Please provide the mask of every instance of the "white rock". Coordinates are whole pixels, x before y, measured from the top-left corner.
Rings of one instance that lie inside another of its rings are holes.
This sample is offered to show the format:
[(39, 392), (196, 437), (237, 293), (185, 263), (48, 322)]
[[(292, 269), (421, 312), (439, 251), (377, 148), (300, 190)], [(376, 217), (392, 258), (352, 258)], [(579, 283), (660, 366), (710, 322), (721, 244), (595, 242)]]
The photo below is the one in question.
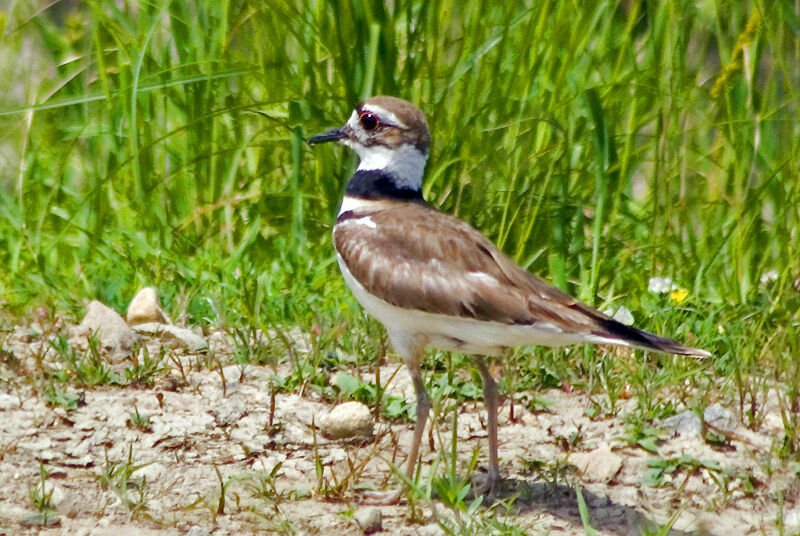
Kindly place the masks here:
[(595, 481), (608, 482), (614, 479), (621, 469), (623, 461), (621, 457), (612, 451), (606, 443), (590, 452), (573, 454), (568, 460), (579, 469), (581, 473)]
[(333, 465), (337, 463), (346, 461), (348, 458), (348, 453), (346, 449), (338, 447), (328, 449), (326, 454), (322, 458), (324, 465)]
[(214, 419), (217, 426), (223, 427), (230, 426), (237, 423), (247, 414), (247, 409), (243, 401), (237, 401), (227, 400), (223, 402), (219, 402), (217, 406), (211, 409), (210, 412)]
[(673, 435), (677, 435), (687, 437), (700, 437), (702, 434), (702, 423), (700, 418), (692, 410), (687, 410), (663, 420), (660, 425), (662, 429)]
[(34, 452), (41, 451), (48, 449), (52, 446), (53, 442), (50, 438), (43, 435), (39, 436), (38, 434), (32, 438), (28, 441), (20, 441), (18, 445), (19, 447), (27, 449)]
[(790, 510), (784, 514), (784, 527), (788, 533), (793, 534), (800, 532), (800, 509), (797, 508)]
[(151, 322), (155, 322), (167, 324), (171, 323), (163, 311), (158, 297), (156, 291), (153, 287), (145, 287), (138, 291), (128, 306), (127, 315), (127, 321), (130, 326)]
[(185, 348), (190, 351), (202, 351), (207, 349), (208, 345), (203, 337), (193, 332), (192, 330), (158, 322), (151, 322), (134, 325), (133, 328), (136, 332), (158, 337), (175, 345)]
[(183, 437), (195, 434), (203, 434), (215, 428), (214, 416), (204, 412), (200, 412), (188, 414), (182, 412), (179, 414), (174, 414), (152, 415), (151, 420), (153, 435), (157, 437)]
[(62, 510), (66, 507), (67, 503), (65, 501), (68, 495), (68, 490), (65, 489), (64, 486), (57, 484), (52, 484), (49, 489), (51, 505), (57, 510)]
[(81, 346), (88, 344), (86, 340), (90, 335), (98, 338), (101, 348), (108, 357), (110, 363), (115, 364), (123, 362), (130, 357), (133, 345), (136, 340), (136, 334), (119, 314), (111, 308), (96, 300), (88, 304), (86, 314), (80, 324), (73, 331), (73, 335), (81, 340)]
[(7, 410), (18, 409), (21, 404), (19, 397), (16, 395), (5, 393), (0, 393), (0, 410)]
[(226, 382), (240, 383), (244, 381), (248, 368), (248, 364), (238, 365), (230, 365), (223, 367), (222, 372)]
[(382, 512), (380, 508), (373, 507), (359, 510), (354, 513), (354, 518), (365, 535), (382, 530)]
[(417, 529), (417, 534), (420, 536), (445, 536), (446, 533), (438, 523), (430, 523)]
[(356, 437), (371, 437), (374, 429), (374, 424), (372, 416), (368, 407), (360, 402), (353, 401), (340, 404), (328, 413), (320, 418), (317, 423), (323, 435), (331, 439), (346, 439)]
[(738, 426), (738, 421), (732, 411), (718, 404), (714, 404), (706, 408), (703, 415), (703, 420), (713, 431), (729, 433), (735, 430)]

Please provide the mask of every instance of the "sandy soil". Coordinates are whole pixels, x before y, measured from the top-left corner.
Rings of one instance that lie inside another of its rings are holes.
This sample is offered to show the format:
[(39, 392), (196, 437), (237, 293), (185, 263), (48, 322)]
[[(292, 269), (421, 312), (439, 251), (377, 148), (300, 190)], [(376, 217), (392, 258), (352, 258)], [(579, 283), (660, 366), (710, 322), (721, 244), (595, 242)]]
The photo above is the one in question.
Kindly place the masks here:
[[(154, 388), (104, 387), (85, 390), (78, 408), (50, 407), (29, 380), (8, 378), (0, 387), (0, 534), (244, 534), (270, 532), (290, 534), (363, 534), (355, 519), (371, 508), (360, 503), (360, 488), (382, 488), (394, 482), (390, 463), (404, 463), (403, 449), (410, 441), (412, 424), (378, 422), (374, 440), (350, 442), (326, 440), (313, 424), (333, 407), (308, 388), (299, 394), (276, 394), (273, 405), (265, 383), (273, 369), (253, 366), (209, 370), (194, 356), (176, 350), (168, 370), (161, 373)], [(725, 447), (710, 446), (700, 434), (686, 432), (661, 441), (657, 456), (618, 438), (626, 436), (624, 416), (635, 408), (634, 400), (624, 400), (617, 415), (591, 419), (587, 416), (588, 396), (583, 392), (554, 390), (540, 394), (552, 402), (543, 412), (532, 412), (516, 404), (512, 421), (507, 400), (500, 415), (500, 452), (506, 498), (516, 497), (510, 510), (498, 504), (477, 514), (485, 518), (495, 515), (534, 534), (584, 534), (574, 488), (581, 485), (593, 527), (602, 535), (642, 534), (643, 528), (672, 522), (672, 534), (779, 534), (779, 519), (789, 534), (800, 529), (797, 477), (775, 458), (774, 443), (784, 430), (774, 401), (757, 433), (734, 421)], [(380, 506), (385, 535), (444, 534), (436, 519), (453, 519), (457, 515), (437, 500), (421, 500), (417, 505)], [(463, 472), (477, 448), (480, 466), (485, 464), (486, 435), (482, 403), (467, 403), (458, 407), (458, 459)], [(452, 415), (435, 417), (424, 447), (422, 482), (433, 467), (443, 468), (450, 448)], [(659, 486), (644, 485), (649, 458), (678, 458), (685, 454), (703, 462), (700, 466), (685, 465), (666, 475)], [(55, 511), (45, 525), (30, 496), (41, 495), (40, 470), (42, 463), (49, 473), (44, 488)], [(388, 389), (411, 400), (411, 389), (403, 369)], [(135, 427), (130, 421), (133, 412), (149, 417), (150, 427)], [(386, 366), (380, 377), (390, 378), (398, 366)], [(220, 505), (221, 481), (225, 483), (225, 506)]]

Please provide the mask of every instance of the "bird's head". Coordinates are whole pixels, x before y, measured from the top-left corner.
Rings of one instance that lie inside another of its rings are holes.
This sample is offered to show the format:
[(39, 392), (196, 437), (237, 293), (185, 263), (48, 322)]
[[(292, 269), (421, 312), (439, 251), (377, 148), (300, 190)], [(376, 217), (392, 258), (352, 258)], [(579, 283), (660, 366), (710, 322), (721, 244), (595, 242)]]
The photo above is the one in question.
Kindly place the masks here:
[(345, 125), (313, 136), (308, 141), (312, 144), (334, 141), (344, 144), (356, 152), (360, 160), (358, 171), (381, 171), (394, 177), (400, 185), (410, 187), (420, 186), (430, 143), (430, 135), (423, 113), (414, 105), (401, 99), (385, 96), (377, 96), (365, 100), (356, 107)]

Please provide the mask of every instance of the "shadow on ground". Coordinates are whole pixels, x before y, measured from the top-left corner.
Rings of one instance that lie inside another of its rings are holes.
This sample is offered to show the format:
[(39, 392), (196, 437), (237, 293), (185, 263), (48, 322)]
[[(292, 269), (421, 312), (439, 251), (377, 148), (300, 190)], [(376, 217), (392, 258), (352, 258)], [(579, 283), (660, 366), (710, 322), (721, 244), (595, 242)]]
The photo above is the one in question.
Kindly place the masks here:
[[(515, 479), (503, 479), (500, 491), (494, 499), (495, 502), (511, 498), (513, 505), (512, 510), (519, 514), (541, 511), (579, 526), (582, 522), (579, 509), (576, 488), (565, 484)], [(669, 536), (713, 536), (713, 533), (703, 530), (687, 532), (673, 528), (666, 533), (661, 532), (663, 524), (650, 519), (638, 508), (632, 506), (617, 504), (609, 498), (595, 493), (584, 488), (581, 492), (589, 514), (590, 525), (595, 529), (603, 532), (623, 536), (638, 535), (643, 533), (652, 532)]]

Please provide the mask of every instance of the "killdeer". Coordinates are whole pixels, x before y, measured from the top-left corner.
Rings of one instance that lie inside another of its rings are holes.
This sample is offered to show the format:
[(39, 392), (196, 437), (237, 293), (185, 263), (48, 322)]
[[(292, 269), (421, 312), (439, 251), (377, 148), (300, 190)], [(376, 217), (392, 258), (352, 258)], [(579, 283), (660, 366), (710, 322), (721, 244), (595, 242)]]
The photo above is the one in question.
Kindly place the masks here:
[[(420, 366), (426, 347), (472, 354), (481, 376), (488, 417), (489, 463), (485, 486), (491, 491), (499, 477), (497, 426), (498, 389), (483, 356), (502, 354), (507, 348), (526, 345), (558, 346), (580, 343), (591, 343), (633, 347), (687, 356), (708, 357), (710, 353), (617, 322), (520, 268), (475, 228), (428, 205), (420, 192), (431, 137), (423, 114), (415, 105), (395, 97), (377, 96), (359, 103), (345, 125), (308, 138), (311, 144), (338, 141), (356, 152), (360, 160), (357, 170), (347, 184), (333, 233), (339, 267), (349, 288), (366, 311), (384, 325), (392, 345), (402, 357), (410, 373), (417, 396), (416, 421), (405, 473), (412, 480), (430, 405)], [(383, 496), (384, 502), (396, 502), (402, 494), (402, 488)]]

